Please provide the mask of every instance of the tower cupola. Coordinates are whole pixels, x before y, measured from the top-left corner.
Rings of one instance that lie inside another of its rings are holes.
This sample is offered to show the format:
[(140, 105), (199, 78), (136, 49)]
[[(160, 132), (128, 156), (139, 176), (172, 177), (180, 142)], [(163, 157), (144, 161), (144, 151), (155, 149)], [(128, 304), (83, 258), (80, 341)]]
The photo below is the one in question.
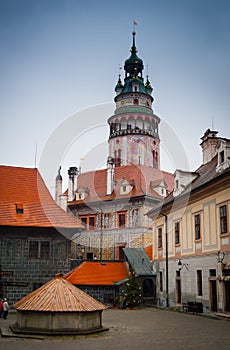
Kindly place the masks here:
[(134, 30), (132, 34), (133, 36), (133, 44), (130, 51), (131, 51), (131, 55), (130, 56), (125, 62), (124, 68), (125, 72), (125, 81), (126, 81), (131, 78), (133, 79), (138, 78), (142, 80), (142, 72), (144, 67), (142, 59), (140, 59), (137, 55), (137, 49), (135, 43), (135, 37), (136, 33)]
[(147, 74), (146, 80), (147, 78), (146, 82), (145, 87), (148, 93), (151, 94), (153, 89), (149, 81), (148, 76)]
[(117, 84), (115, 88), (116, 93), (119, 94), (122, 90), (124, 86), (123, 85), (121, 79), (121, 74), (119, 74), (119, 76)]
[(109, 156), (113, 158), (115, 167), (123, 166), (133, 164), (151, 166), (149, 167), (159, 168), (160, 164), (159, 140), (158, 127), (161, 119), (153, 113), (152, 106), (153, 98), (151, 94), (153, 89), (149, 81), (148, 76), (144, 83), (143, 72), (144, 67), (142, 59), (137, 56), (136, 39), (136, 32), (132, 31), (132, 37), (131, 56), (125, 60), (124, 67), (124, 82), (122, 83), (120, 73), (115, 89), (116, 95), (114, 99), (116, 106), (114, 113), (108, 120), (110, 128), (109, 143)]

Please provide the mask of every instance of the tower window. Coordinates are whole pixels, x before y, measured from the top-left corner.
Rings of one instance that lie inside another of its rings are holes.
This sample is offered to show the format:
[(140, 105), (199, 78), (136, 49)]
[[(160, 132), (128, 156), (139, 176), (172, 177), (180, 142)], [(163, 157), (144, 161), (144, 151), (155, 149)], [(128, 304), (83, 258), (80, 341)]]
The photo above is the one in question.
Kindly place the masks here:
[(138, 99), (134, 99), (133, 102), (134, 105), (139, 105), (139, 103)]
[(121, 165), (121, 151), (119, 148), (119, 150), (114, 152), (115, 167), (120, 167)]
[(154, 150), (153, 151), (153, 166), (154, 168), (158, 168), (158, 152)]

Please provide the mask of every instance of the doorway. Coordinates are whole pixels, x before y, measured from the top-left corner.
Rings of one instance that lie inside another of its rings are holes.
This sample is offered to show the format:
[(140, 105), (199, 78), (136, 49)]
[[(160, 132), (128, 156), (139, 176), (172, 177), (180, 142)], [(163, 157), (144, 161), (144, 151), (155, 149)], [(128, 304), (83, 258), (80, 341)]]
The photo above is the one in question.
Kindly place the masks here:
[(217, 312), (217, 287), (216, 280), (209, 280), (210, 296), (210, 310), (214, 312)]
[(224, 311), (226, 312), (230, 312), (230, 281), (224, 281), (223, 285), (224, 299)]
[(181, 282), (180, 271), (177, 271), (176, 284), (176, 304), (181, 304)]
[(147, 278), (143, 280), (143, 302), (146, 303), (155, 304), (156, 302), (156, 283), (154, 278), (154, 280), (151, 278)]

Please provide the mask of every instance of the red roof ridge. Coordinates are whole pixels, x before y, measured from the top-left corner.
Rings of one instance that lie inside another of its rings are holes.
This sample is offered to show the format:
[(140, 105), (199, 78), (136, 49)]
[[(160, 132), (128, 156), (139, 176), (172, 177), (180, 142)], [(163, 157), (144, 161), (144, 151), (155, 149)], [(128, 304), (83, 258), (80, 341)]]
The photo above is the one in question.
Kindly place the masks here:
[(94, 260), (96, 261), (84, 261), (81, 265), (77, 267), (66, 275), (64, 277), (70, 282), (75, 285), (114, 285), (114, 283), (118, 282), (128, 277), (128, 271), (126, 263), (122, 261), (103, 261), (103, 262)]

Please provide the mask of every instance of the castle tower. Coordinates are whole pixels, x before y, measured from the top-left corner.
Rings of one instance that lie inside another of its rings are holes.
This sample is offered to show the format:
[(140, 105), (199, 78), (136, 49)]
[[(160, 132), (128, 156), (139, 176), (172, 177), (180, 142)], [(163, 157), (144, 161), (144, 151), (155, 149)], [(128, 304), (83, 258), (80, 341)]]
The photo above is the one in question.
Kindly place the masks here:
[(133, 30), (133, 43), (131, 49), (131, 55), (125, 62), (124, 69), (125, 73), (124, 84), (122, 82), (120, 74), (115, 90), (116, 94), (114, 100), (116, 104), (116, 108), (113, 116), (108, 119), (108, 123), (110, 127), (109, 144), (109, 156), (114, 158), (116, 167), (134, 164), (144, 165), (156, 168), (160, 168), (159, 140), (158, 127), (161, 119), (153, 113), (152, 106), (153, 98), (151, 94), (153, 90), (147, 76), (145, 84), (142, 74), (144, 68), (142, 59), (137, 56), (137, 51), (135, 43), (136, 32)]

